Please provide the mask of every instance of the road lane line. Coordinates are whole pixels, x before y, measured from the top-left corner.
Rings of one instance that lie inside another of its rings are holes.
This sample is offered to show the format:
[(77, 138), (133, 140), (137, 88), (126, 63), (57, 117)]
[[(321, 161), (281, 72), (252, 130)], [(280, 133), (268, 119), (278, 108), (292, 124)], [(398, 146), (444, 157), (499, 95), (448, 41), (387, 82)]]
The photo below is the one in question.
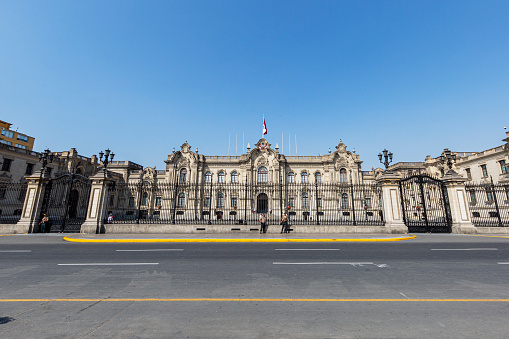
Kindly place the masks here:
[(273, 262), (274, 265), (373, 265), (373, 262)]
[(25, 253), (32, 252), (31, 250), (0, 250), (1, 253)]
[(497, 264), (502, 265), (509, 265), (509, 262), (500, 262)]
[(118, 252), (144, 252), (167, 251), (183, 251), (183, 249), (144, 249), (142, 250), (115, 250)]
[(341, 249), (274, 249), (277, 251), (338, 251)]
[(483, 250), (490, 251), (495, 251), (499, 249), (497, 248), (462, 248), (460, 249), (430, 249), (433, 251), (479, 251)]
[(24, 299), (0, 299), (0, 302), (8, 303), (19, 302), (503, 302), (508, 303), (509, 299), (483, 299), (479, 298), (451, 299), (436, 299), (426, 298), (414, 299), (392, 298), (388, 299), (376, 298), (353, 298), (349, 299), (329, 298), (248, 298), (142, 298), (107, 298), (103, 299), (99, 298), (68, 298), (64, 299), (56, 298), (28, 298)]
[(160, 263), (72, 263), (70, 264), (56, 264), (59, 266), (123, 266), (142, 265), (157, 265)]

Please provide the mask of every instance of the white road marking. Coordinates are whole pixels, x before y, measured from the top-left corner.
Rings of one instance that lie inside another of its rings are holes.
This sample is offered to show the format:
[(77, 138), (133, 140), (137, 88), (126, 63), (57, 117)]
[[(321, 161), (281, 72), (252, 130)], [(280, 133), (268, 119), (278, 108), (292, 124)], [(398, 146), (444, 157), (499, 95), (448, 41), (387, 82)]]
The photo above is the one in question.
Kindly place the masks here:
[(56, 265), (63, 266), (122, 266), (141, 265), (157, 265), (160, 263), (79, 263), (75, 264), (58, 264)]
[(408, 299), (411, 299), (409, 298), (404, 294), (400, 292), (398, 293)]
[(5, 253), (24, 253), (31, 252), (31, 250), (0, 250), (0, 252)]
[(355, 266), (360, 265), (358, 266), (365, 265), (373, 265), (373, 263), (371, 262), (273, 262), (274, 265), (351, 265)]
[(117, 250), (115, 251), (122, 252), (145, 252), (162, 251), (183, 251), (183, 249), (145, 249), (141, 250)]
[(509, 265), (509, 262), (500, 262), (496, 264), (503, 265)]
[(341, 249), (274, 249), (277, 251), (338, 251)]
[(479, 250), (494, 251), (498, 250), (498, 248), (465, 248), (461, 249), (430, 249), (433, 251), (475, 251)]

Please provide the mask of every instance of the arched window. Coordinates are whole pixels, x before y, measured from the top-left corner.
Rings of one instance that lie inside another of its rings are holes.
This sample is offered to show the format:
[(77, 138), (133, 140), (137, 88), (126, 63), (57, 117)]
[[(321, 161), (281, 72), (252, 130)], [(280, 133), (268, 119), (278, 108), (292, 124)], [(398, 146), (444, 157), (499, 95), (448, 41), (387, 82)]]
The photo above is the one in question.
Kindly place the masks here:
[(212, 176), (211, 172), (206, 172), (205, 175), (205, 181), (206, 183), (210, 183), (212, 179)]
[(231, 182), (234, 183), (238, 183), (238, 173), (234, 171), (234, 172), (231, 173)]
[(305, 208), (309, 208), (309, 200), (308, 193), (303, 193), (302, 198), (302, 207)]
[(218, 193), (217, 202), (217, 207), (219, 208), (223, 208), (224, 206), (224, 194), (222, 193)]
[(187, 170), (186, 168), (182, 168), (180, 171), (180, 175), (179, 182), (181, 183), (185, 183), (186, 181), (187, 174)]
[(315, 182), (317, 183), (321, 183), (321, 176), (320, 172), (316, 172), (315, 175)]
[(178, 206), (176, 207), (180, 208), (183, 208), (185, 205), (185, 192), (184, 194), (183, 192), (178, 195)]
[(218, 183), (224, 183), (225, 181), (225, 174), (224, 172), (220, 172), (218, 175)]
[(343, 193), (341, 197), (341, 208), (344, 209), (348, 209), (348, 195), (345, 193)]
[(260, 167), (258, 170), (258, 181), (259, 183), (263, 183), (267, 182), (268, 178), (268, 171), (266, 167)]
[(146, 192), (144, 192), (142, 196), (142, 201), (141, 205), (143, 205), (143, 206), (147, 205), (148, 193)]
[(288, 173), (288, 183), (295, 183), (295, 174), (293, 172), (289, 172), (291, 173)]
[(347, 182), (347, 173), (346, 169), (342, 168), (341, 170), (340, 168), (340, 182)]
[(76, 174), (83, 175), (83, 171), (82, 168), (77, 168), (76, 173)]
[(303, 172), (301, 175), (302, 183), (308, 183), (308, 176), (307, 172)]

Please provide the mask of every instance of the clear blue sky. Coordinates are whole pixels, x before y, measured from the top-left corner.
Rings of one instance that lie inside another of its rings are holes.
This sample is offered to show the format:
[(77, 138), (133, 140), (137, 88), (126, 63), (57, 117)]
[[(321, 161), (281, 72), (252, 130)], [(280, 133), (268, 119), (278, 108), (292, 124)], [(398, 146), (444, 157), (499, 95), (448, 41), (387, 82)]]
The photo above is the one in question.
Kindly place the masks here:
[(355, 147), (365, 171), (378, 166), (377, 154), (386, 147), (394, 153), (394, 161), (420, 161), (427, 155), (438, 156), (444, 147), (459, 151), (476, 151), (500, 145), (504, 134), (503, 125), (509, 125), (509, 1), (193, 1), (5, 1), (0, 1), (0, 119), (13, 123), (13, 127), (36, 138), (35, 149), (67, 150), (74, 146), (82, 155), (89, 156), (109, 147), (116, 153), (116, 160), (128, 160), (162, 169), (168, 153), (186, 141), (205, 155), (227, 155), (229, 133), (231, 142), (230, 154), (235, 155), (235, 133), (237, 137), (237, 154), (242, 152), (242, 134), (252, 146), (261, 136), (263, 113), (267, 121), (269, 143), (281, 146), (282, 132), (287, 155), (289, 132), (294, 156), (296, 133), (299, 155), (323, 154), (343, 140), (350, 150)]

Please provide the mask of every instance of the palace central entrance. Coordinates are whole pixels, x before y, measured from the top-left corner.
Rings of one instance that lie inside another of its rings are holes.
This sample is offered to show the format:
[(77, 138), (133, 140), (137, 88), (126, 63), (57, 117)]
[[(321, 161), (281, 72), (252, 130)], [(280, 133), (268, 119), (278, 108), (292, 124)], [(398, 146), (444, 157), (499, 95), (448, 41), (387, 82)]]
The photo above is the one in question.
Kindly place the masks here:
[(268, 211), (268, 196), (264, 193), (260, 193), (257, 198), (257, 209), (258, 213), (262, 214), (266, 214)]

